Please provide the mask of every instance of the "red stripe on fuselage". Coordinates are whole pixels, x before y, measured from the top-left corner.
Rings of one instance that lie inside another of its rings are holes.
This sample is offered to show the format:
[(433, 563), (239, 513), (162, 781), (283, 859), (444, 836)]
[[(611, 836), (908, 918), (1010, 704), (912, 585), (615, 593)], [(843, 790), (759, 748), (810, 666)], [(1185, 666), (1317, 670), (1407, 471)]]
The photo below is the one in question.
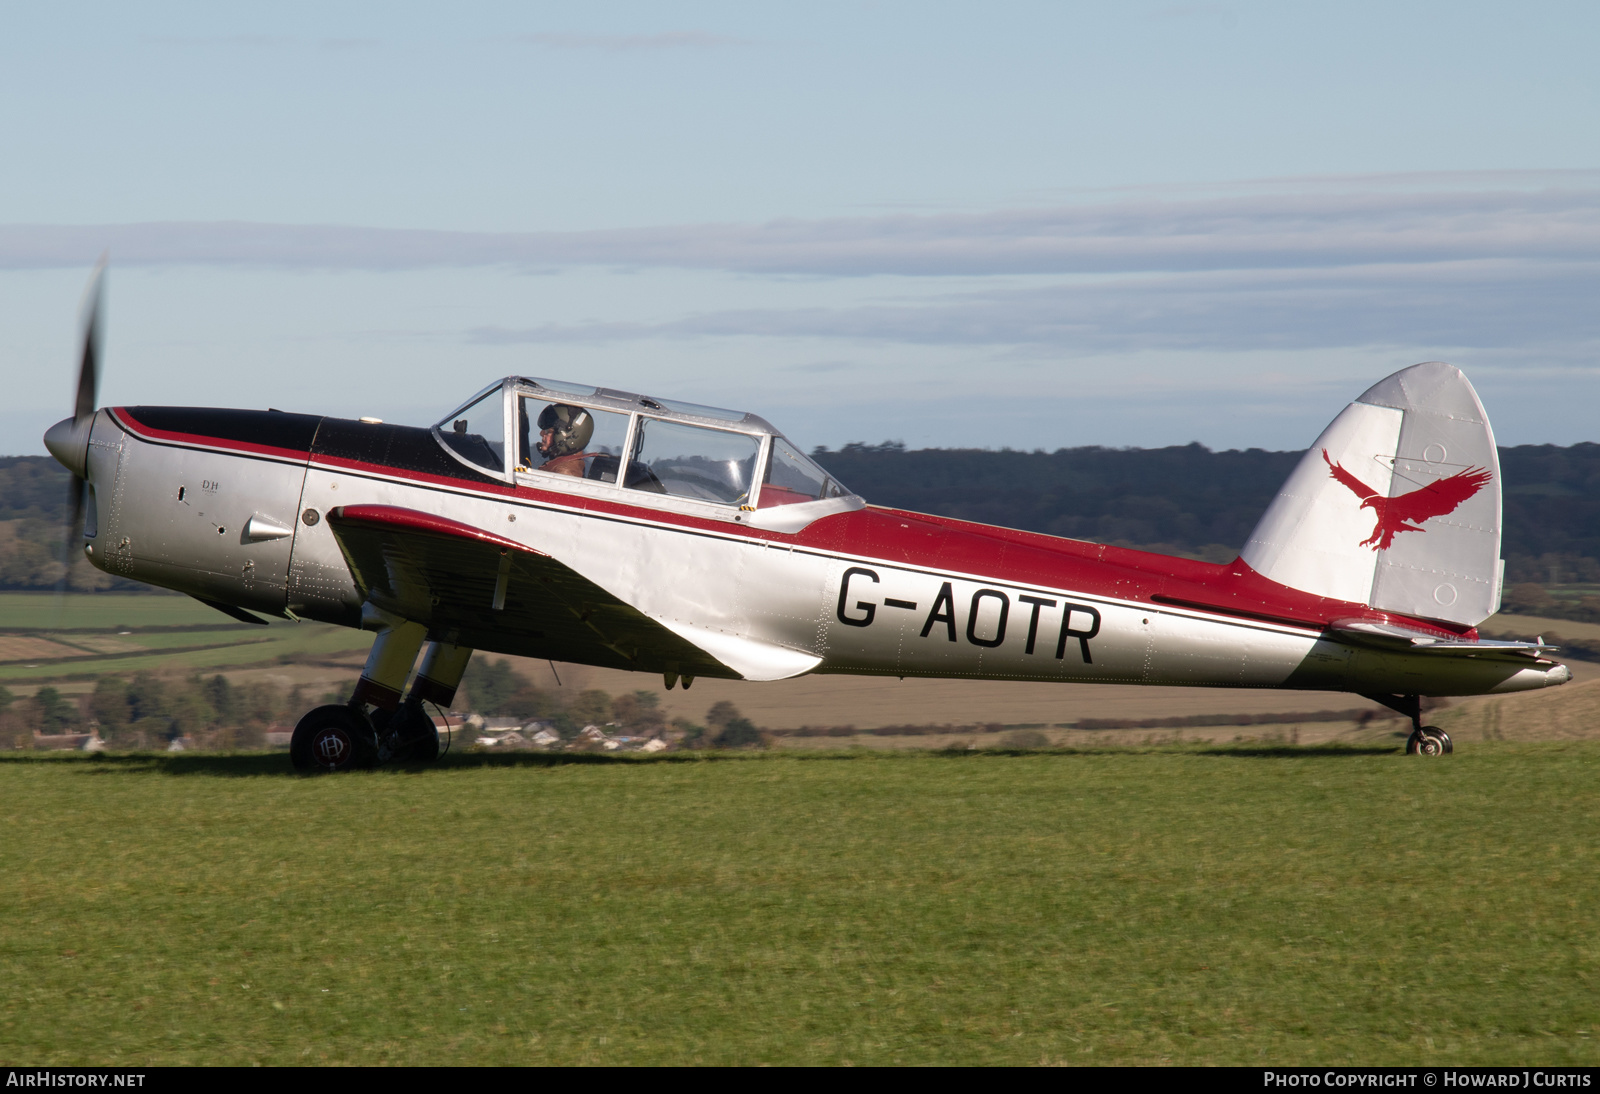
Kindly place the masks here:
[[(1241, 560), (1216, 564), (875, 506), (822, 518), (793, 536), (641, 506), (539, 489), (445, 477), (388, 465), (268, 447), (230, 439), (176, 433), (145, 427), (120, 407), (112, 411), (131, 433), (167, 442), (307, 461), (310, 466), (361, 473), (491, 498), (617, 517), (721, 536), (761, 540), (837, 555), (925, 570), (959, 573), (1017, 585), (1072, 591), (1077, 594), (1320, 630), (1337, 618), (1391, 623), (1436, 635), (1477, 640), (1477, 629), (1383, 612), (1362, 604), (1319, 597), (1263, 579)], [(395, 508), (383, 506), (348, 506), (345, 510)]]

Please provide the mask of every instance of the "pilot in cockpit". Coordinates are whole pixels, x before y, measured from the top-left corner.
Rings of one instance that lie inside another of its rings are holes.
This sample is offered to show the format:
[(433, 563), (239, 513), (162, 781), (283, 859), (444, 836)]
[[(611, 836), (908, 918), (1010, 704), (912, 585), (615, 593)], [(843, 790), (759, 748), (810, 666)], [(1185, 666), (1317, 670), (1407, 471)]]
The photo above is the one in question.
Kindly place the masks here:
[[(561, 404), (552, 404), (545, 407), (538, 417), (539, 442), (533, 449), (546, 461), (538, 466), (538, 470), (577, 477), (585, 476), (584, 451), (594, 432), (594, 419), (584, 408)], [(522, 423), (523, 450), (526, 454), (530, 450), (526, 411)]]

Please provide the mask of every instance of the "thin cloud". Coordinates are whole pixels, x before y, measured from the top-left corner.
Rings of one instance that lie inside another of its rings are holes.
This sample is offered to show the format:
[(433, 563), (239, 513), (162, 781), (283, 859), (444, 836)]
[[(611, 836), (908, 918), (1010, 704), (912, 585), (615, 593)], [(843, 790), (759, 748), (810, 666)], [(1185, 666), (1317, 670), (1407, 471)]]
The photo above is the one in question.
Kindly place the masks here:
[(184, 222), (82, 226), (0, 225), (0, 269), (82, 266), (108, 248), (118, 265), (230, 265), (272, 268), (392, 270), (495, 266), (540, 269), (580, 266), (708, 269), (760, 274), (847, 277), (885, 274), (929, 277), (1010, 274), (1122, 274), (1239, 269), (1289, 269), (1498, 260), (1578, 262), (1600, 260), (1600, 187), (1567, 185), (1535, 189), (1393, 189), (1231, 196), (1192, 200), (1136, 200), (983, 213), (898, 214), (744, 224), (679, 225), (609, 230), (529, 233), (463, 232), (237, 222)]
[(839, 361), (822, 361), (781, 366), (780, 371), (787, 371), (809, 373), (825, 373), (858, 370), (861, 366), (857, 362)]
[(297, 36), (253, 33), (242, 33), (228, 36), (151, 36), (145, 40), (155, 44), (168, 46), (242, 48), (264, 50), (279, 50), (313, 45), (325, 50), (336, 51), (371, 48), (380, 44), (379, 39), (359, 37), (341, 37), (314, 39)]
[(1385, 345), (1498, 348), (1600, 347), (1600, 315), (1588, 304), (1600, 294), (1600, 262), (1554, 265), (1490, 262), (1451, 265), (1295, 271), (1208, 271), (1016, 290), (946, 295), (922, 301), (830, 308), (724, 310), (655, 323), (597, 322), (519, 328), (483, 327), (463, 332), (462, 338), (476, 344), (577, 343), (718, 338), (809, 339), (937, 345), (1035, 346), (1089, 354), (1155, 349), (1190, 351), (1296, 350)]
[(716, 48), (751, 44), (749, 40), (701, 31), (669, 31), (646, 34), (598, 34), (545, 32), (516, 35), (513, 39), (520, 43), (554, 49), (569, 49), (617, 52)]
[(1212, 23), (1232, 30), (1237, 24), (1237, 19), (1233, 10), (1222, 5), (1214, 4), (1188, 4), (1170, 6), (1159, 9), (1152, 14), (1157, 20), (1176, 22), (1201, 22)]
[(298, 37), (257, 33), (241, 33), (222, 36), (151, 36), (147, 40), (156, 44), (181, 46), (224, 47), (242, 47), (258, 49), (278, 49), (302, 44), (304, 39)]

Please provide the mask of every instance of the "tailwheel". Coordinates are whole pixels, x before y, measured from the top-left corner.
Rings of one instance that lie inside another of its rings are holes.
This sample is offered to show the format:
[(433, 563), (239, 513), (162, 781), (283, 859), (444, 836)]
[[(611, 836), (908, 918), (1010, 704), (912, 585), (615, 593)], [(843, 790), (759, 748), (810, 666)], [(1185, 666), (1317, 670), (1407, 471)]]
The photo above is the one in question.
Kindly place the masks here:
[(1434, 756), (1453, 753), (1451, 738), (1443, 731), (1433, 726), (1424, 726), (1413, 731), (1407, 741), (1406, 754)]
[(360, 712), (346, 705), (325, 705), (314, 709), (302, 717), (296, 726), (291, 739), (290, 758), (295, 769), (308, 772), (340, 772), (373, 766), (377, 759), (377, 750), (371, 727)]
[(385, 762), (431, 763), (438, 759), (440, 748), (439, 733), (419, 700), (407, 700), (392, 714), (382, 714), (374, 717), (379, 741), (379, 759)]

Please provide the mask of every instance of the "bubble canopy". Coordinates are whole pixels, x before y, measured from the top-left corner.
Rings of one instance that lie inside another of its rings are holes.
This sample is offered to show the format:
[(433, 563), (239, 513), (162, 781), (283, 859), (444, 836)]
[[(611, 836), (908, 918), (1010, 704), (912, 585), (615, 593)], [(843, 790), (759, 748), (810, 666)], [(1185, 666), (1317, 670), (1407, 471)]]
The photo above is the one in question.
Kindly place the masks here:
[(679, 503), (756, 515), (749, 522), (758, 525), (792, 522), (803, 515), (761, 517), (761, 511), (826, 503), (827, 510), (858, 508), (863, 503), (761, 417), (750, 413), (553, 379), (509, 377), (480, 391), (433, 426), (436, 438), (454, 458), (482, 473), (514, 483), (551, 489), (624, 491), (618, 500), (677, 508)]

